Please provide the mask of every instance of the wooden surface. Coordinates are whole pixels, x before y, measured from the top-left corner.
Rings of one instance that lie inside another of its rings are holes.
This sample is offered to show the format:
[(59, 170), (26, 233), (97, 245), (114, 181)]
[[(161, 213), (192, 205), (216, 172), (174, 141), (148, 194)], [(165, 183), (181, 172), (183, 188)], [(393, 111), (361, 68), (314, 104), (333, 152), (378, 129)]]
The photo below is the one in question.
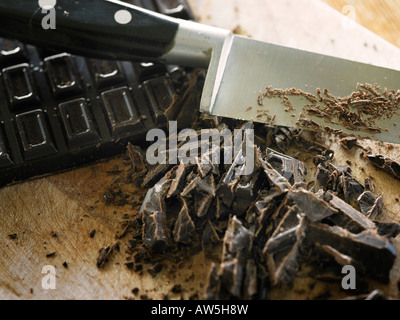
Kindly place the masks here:
[[(155, 298), (161, 298), (177, 283), (184, 285), (186, 279), (191, 278), (191, 287), (185, 287), (184, 299), (202, 289), (206, 280), (209, 262), (200, 254), (179, 268), (172, 264), (154, 279), (146, 273), (142, 276), (130, 271), (124, 266), (126, 245), (122, 239), (121, 244), (121, 254), (117, 254), (103, 271), (96, 268), (96, 259), (100, 248), (117, 243), (115, 238), (124, 214), (134, 215), (138, 209), (137, 205), (133, 210), (131, 205), (119, 206), (105, 206), (103, 196), (116, 177), (106, 171), (124, 170), (123, 159), (119, 157), (110, 161), (97, 164), (44, 178), (0, 189), (0, 298), (5, 299), (119, 299), (135, 297), (130, 291), (136, 287), (140, 287), (140, 293)], [(396, 1), (362, 1), (350, 1), (356, 9), (360, 22), (399, 46), (400, 36), (399, 30), (400, 6)], [(400, 207), (396, 200), (394, 190), (400, 190), (400, 182), (362, 162), (356, 153), (345, 153), (336, 146), (340, 159), (355, 159), (353, 167), (356, 176), (360, 179), (373, 175), (378, 193), (384, 193), (385, 209), (383, 220), (399, 220)], [(46, 265), (56, 266), (56, 290), (46, 290), (42, 288), (42, 268)], [(127, 184), (121, 184), (125, 191), (137, 197), (143, 194), (144, 190), (137, 190)], [(326, 0), (340, 10), (346, 2), (337, 0)], [(398, 148), (394, 148), (389, 155), (399, 160)], [(204, 12), (198, 15), (203, 21), (207, 20), (209, 13)], [(256, 34), (258, 29), (253, 32), (246, 26), (241, 27), (250, 35)], [(386, 150), (381, 144), (371, 143), (374, 148)], [(96, 230), (95, 236), (90, 239), (89, 232)], [(395, 22), (391, 25), (384, 22), (389, 18)], [(17, 234), (17, 239), (10, 239), (10, 234)], [(69, 265), (66, 269), (63, 265), (64, 261)], [(54, 252), (54, 257), (45, 256)], [(242, 10), (235, 8), (235, 12)], [(380, 5), (385, 2), (389, 5)]]
[[(383, 38), (392, 43), (400, 47), (400, 22), (399, 18), (400, 6), (400, 2), (396, 0), (385, 0), (381, 1), (371, 0), (323, 0), (337, 10), (342, 13), (352, 17), (359, 23), (374, 32), (378, 34)], [(351, 7), (355, 8), (353, 11)]]

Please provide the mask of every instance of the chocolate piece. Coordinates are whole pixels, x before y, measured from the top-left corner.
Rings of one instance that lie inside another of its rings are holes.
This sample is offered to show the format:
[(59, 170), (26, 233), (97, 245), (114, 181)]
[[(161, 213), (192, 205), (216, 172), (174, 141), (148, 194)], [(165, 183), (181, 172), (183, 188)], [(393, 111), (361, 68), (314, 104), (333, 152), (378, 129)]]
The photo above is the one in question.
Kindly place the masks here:
[(396, 178), (400, 180), (400, 164), (399, 164), (391, 159), (383, 156), (381, 155), (367, 155), (366, 158), (375, 166), (383, 170), (391, 175)]
[(134, 146), (130, 143), (128, 143), (127, 148), (129, 157), (132, 163), (132, 168), (134, 172), (139, 172), (143, 170), (145, 170), (145, 163), (144, 158), (142, 154), (142, 151), (136, 146)]
[[(238, 153), (234, 155), (234, 160), (232, 164), (228, 169), (219, 185), (218, 193), (225, 205), (229, 208), (233, 206), (235, 197), (239, 197), (235, 204), (239, 204), (239, 208), (233, 208), (237, 212), (243, 212), (248, 205), (255, 199), (260, 187), (261, 179), (258, 172), (259, 164), (256, 158), (252, 164), (247, 164), (244, 160), (244, 137), (241, 144)], [(253, 169), (252, 173), (248, 175), (243, 175), (246, 171), (246, 165), (252, 165)], [(251, 124), (247, 123), (241, 128), (244, 130), (251, 128)], [(241, 200), (244, 200), (246, 204), (240, 203)], [(235, 136), (234, 138), (235, 142), (237, 139)]]
[(153, 188), (148, 191), (146, 196), (140, 209), (142, 216), (143, 225), (142, 232), (142, 238), (143, 242), (150, 246), (155, 252), (163, 252), (169, 240), (169, 232), (166, 223), (166, 212), (164, 198), (170, 186), (170, 181), (164, 176)]
[(380, 290), (376, 289), (368, 295), (365, 299), (366, 300), (389, 300)]
[(198, 217), (202, 217), (206, 215), (211, 202), (216, 195), (216, 189), (213, 176), (212, 174), (205, 179), (203, 179), (199, 176), (193, 179), (184, 189), (181, 194), (182, 197), (190, 198), (194, 199), (195, 205), (195, 211)]
[(265, 159), (268, 163), (284, 177), (288, 180), (291, 185), (304, 181), (304, 177), (307, 173), (306, 167), (304, 163), (293, 158), (285, 155), (280, 154), (271, 149), (267, 149), (267, 156)]
[(307, 217), (313, 221), (320, 221), (337, 213), (338, 211), (330, 206), (324, 201), (320, 199), (314, 194), (303, 189), (299, 189), (297, 190), (293, 190), (289, 191), (288, 195), (289, 199), (295, 203), (307, 216)]
[(319, 223), (306, 223), (301, 235), (305, 240), (308, 246), (312, 249), (314, 243), (318, 243), (322, 246), (327, 245), (333, 248), (342, 254), (350, 257), (359, 264), (363, 265), (365, 268), (366, 275), (374, 279), (380, 280), (386, 283), (389, 281), (389, 273), (392, 267), (397, 254), (395, 249), (388, 239), (380, 236), (374, 230), (370, 229), (364, 231), (358, 234), (351, 233), (338, 226), (333, 227)]
[(173, 170), (171, 185), (167, 194), (167, 198), (178, 195), (181, 191), (184, 185), (186, 176), (188, 172), (192, 169), (192, 166), (181, 163), (179, 166), (175, 167), (174, 172)]
[[(249, 254), (251, 253), (253, 241), (253, 234), (246, 229), (240, 221), (233, 215), (229, 221), (225, 235), (223, 245), (222, 260), (218, 270), (213, 265), (209, 278), (209, 284), (207, 290), (207, 298), (218, 299), (238, 298), (242, 297), (243, 291), (247, 291), (246, 295), (253, 295), (255, 288), (254, 283), (256, 275), (255, 265), (249, 261)], [(243, 283), (251, 283), (251, 287), (243, 288)]]
[(211, 263), (210, 271), (208, 277), (208, 283), (205, 296), (207, 300), (215, 300), (219, 298), (220, 292), (221, 283), (219, 277), (219, 270), (216, 265), (215, 263)]
[(390, 223), (378, 222), (379, 221), (375, 222), (375, 223), (377, 227), (377, 233), (381, 236), (388, 238), (393, 238), (397, 237), (398, 234), (400, 234), (400, 224), (394, 222)]
[(346, 202), (351, 202), (356, 200), (364, 191), (365, 190), (363, 186), (355, 179), (354, 178), (343, 175), (341, 175), (339, 179), (339, 184), (343, 191), (344, 197)]
[(330, 178), (331, 172), (327, 169), (321, 164), (319, 164), (317, 168), (316, 180), (316, 184), (315, 186), (316, 190), (320, 190), (318, 189), (322, 188), (325, 190), (327, 189)]
[(107, 262), (109, 262), (109, 260), (111, 256), (115, 251), (119, 251), (119, 243), (117, 243), (112, 246), (109, 245), (104, 248), (102, 248), (99, 250), (99, 254), (97, 259), (97, 263), (96, 264), (98, 268), (104, 268)]
[(365, 178), (365, 187), (366, 191), (376, 192), (375, 191), (375, 186), (371, 179), (367, 178), (366, 180)]
[(181, 194), (182, 197), (186, 197), (193, 194), (193, 193), (202, 192), (206, 194), (211, 194), (214, 198), (216, 194), (216, 190), (214, 180), (212, 175), (207, 178), (208, 179), (203, 179), (199, 176), (198, 176), (189, 183), (184, 189)]
[(246, 301), (255, 297), (258, 291), (258, 287), (257, 282), (258, 282), (257, 275), (258, 275), (257, 271), (257, 267), (255, 262), (253, 259), (249, 259), (246, 264), (245, 276), (243, 284), (244, 291), (243, 296)]
[(300, 227), (299, 214), (299, 210), (297, 206), (293, 207), (288, 207), (287, 211), (276, 228), (274, 232), (265, 245), (263, 252), (267, 259), (268, 268), (271, 273), (271, 281), (276, 284), (281, 281), (288, 284), (291, 280), (290, 280), (296, 271), (298, 266), (296, 260), (298, 256), (297, 247), (297, 239), (298, 241), (297, 232)]
[(378, 197), (368, 191), (367, 191), (362, 194), (361, 194), (357, 200), (358, 203), (360, 208), (360, 211), (369, 218), (371, 219), (375, 219), (378, 215), (382, 213), (383, 207), (383, 200), (382, 195)]
[(368, 229), (373, 229), (375, 226), (375, 224), (360, 212), (354, 209), (354, 208), (338, 197), (328, 193), (327, 196), (332, 198), (328, 201), (331, 206), (339, 211), (339, 213), (331, 216), (329, 219), (332, 223), (341, 227), (349, 231), (354, 233), (358, 233)]
[(320, 247), (323, 251), (332, 256), (337, 263), (342, 266), (350, 265), (354, 266), (355, 263), (352, 258), (339, 252), (339, 251), (332, 247), (328, 245), (324, 245)]
[(186, 202), (182, 197), (181, 199), (182, 203), (182, 207), (178, 215), (173, 232), (174, 241), (185, 244), (190, 244), (192, 241), (192, 234), (195, 228), (195, 226), (190, 216), (189, 210), (188, 206)]
[(266, 175), (271, 187), (274, 187), (283, 193), (288, 192), (291, 187), (291, 186), (287, 179), (282, 176), (268, 163), (262, 160), (260, 162), (263, 169)]
[(150, 170), (145, 177), (143, 181), (142, 186), (144, 188), (149, 188), (153, 187), (156, 183), (162, 179), (167, 172), (171, 170), (174, 166), (173, 164), (159, 164)]
[(215, 227), (210, 220), (208, 220), (204, 229), (204, 231), (202, 237), (202, 247), (206, 254), (207, 252), (206, 248), (209, 248), (215, 244), (219, 243), (221, 240), (215, 228)]
[(351, 150), (356, 146), (357, 142), (357, 138), (355, 137), (345, 137), (340, 140), (341, 145), (345, 147), (346, 149)]

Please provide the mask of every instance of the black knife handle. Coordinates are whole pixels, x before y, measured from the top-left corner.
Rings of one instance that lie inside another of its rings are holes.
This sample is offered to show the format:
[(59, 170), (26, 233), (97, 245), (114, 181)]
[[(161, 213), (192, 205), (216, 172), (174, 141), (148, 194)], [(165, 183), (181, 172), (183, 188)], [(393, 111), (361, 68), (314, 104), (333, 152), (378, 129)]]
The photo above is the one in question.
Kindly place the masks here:
[[(19, 40), (39, 46), (60, 50), (68, 51), (75, 54), (106, 59), (133, 60), (142, 59), (154, 60), (162, 56), (174, 46), (174, 39), (180, 23), (169, 17), (165, 17), (119, 1), (109, 0), (57, 0), (55, 6), (55, 29), (44, 29), (41, 22), (51, 12), (40, 7), (38, 0), (12, 0), (10, 1), (0, 1), (0, 36)], [(118, 23), (114, 16), (118, 10), (126, 10), (131, 17), (131, 22), (124, 24)]]

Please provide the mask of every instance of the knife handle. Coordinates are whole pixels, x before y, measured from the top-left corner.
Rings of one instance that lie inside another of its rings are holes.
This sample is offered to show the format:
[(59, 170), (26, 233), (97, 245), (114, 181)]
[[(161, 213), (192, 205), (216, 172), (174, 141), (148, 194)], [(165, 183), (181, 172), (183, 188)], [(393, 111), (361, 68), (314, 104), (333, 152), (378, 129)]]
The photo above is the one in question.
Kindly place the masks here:
[[(179, 20), (158, 14), (120, 1), (112, 0), (14, 0), (10, 1), (0, 1), (0, 35), (7, 38), (16, 39), (39, 46), (68, 51), (75, 54), (106, 59), (130, 60), (145, 59), (150, 61), (159, 59), (173, 48), (176, 34), (179, 27)], [(42, 25), (44, 18), (50, 27), (52, 18), (55, 23), (55, 29), (44, 29)], [(55, 3), (55, 6), (41, 8), (38, 3)], [(51, 16), (52, 10), (55, 15), (55, 19)]]

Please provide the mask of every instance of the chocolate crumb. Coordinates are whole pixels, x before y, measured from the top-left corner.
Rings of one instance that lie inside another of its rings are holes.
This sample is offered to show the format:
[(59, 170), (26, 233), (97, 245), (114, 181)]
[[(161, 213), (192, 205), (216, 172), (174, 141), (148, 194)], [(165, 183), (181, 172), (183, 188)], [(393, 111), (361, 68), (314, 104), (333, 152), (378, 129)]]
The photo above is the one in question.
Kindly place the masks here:
[(138, 295), (139, 291), (140, 291), (139, 288), (135, 287), (136, 288), (132, 289), (132, 292), (134, 295)]
[(177, 294), (181, 293), (182, 291), (182, 286), (179, 284), (174, 285), (171, 289), (171, 292)]

